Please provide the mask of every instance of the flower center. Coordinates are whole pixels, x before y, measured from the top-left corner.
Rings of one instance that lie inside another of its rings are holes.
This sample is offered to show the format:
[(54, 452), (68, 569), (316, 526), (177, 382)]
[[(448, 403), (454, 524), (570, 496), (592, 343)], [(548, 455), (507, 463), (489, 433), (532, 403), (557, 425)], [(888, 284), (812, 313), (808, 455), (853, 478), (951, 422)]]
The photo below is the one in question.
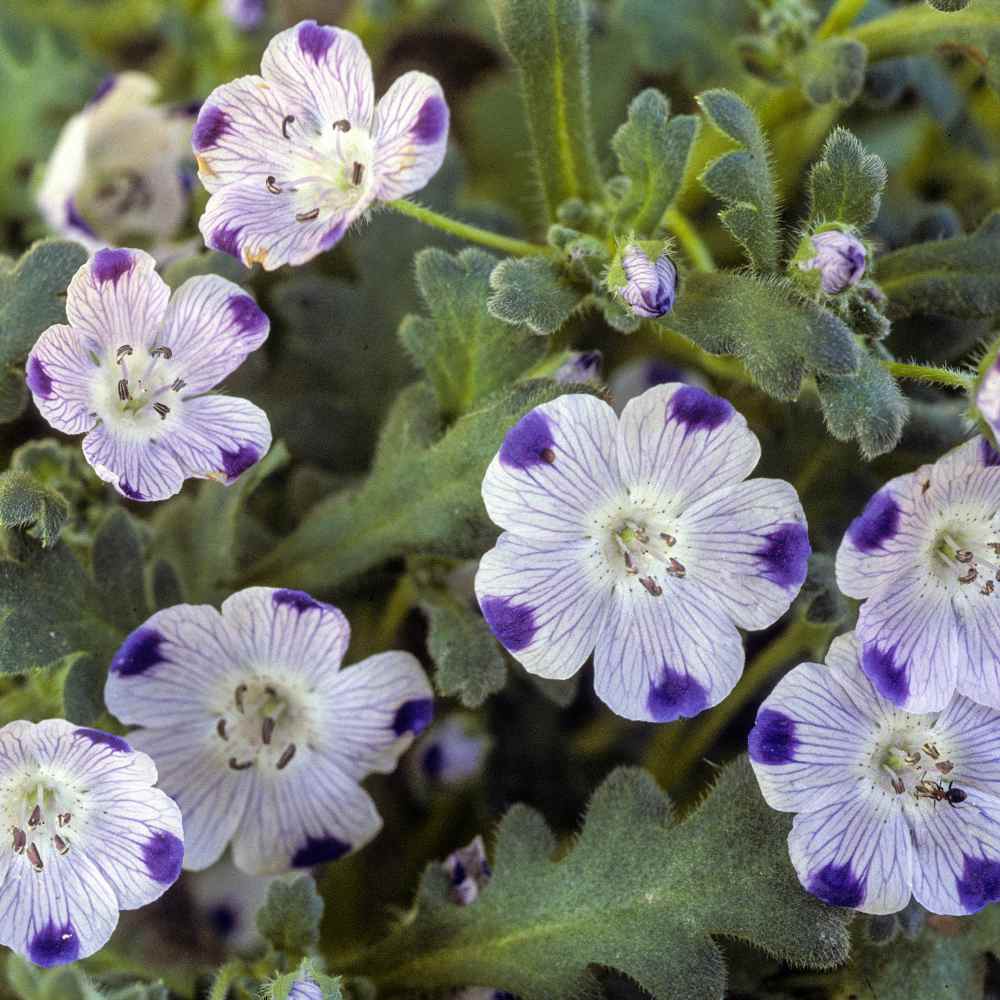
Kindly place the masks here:
[(966, 799), (966, 793), (955, 785), (955, 765), (933, 730), (926, 726), (926, 717), (915, 721), (919, 724), (897, 728), (877, 747), (872, 757), (879, 784), (899, 796), (912, 795), (918, 804), (924, 801), (931, 803), (948, 802), (954, 806)]
[(78, 803), (76, 796), (44, 779), (37, 774), (27, 775), (8, 801), (6, 811), (11, 839), (10, 847), (15, 856), (24, 858), (34, 871), (42, 872), (47, 861), (56, 855), (66, 855), (70, 850), (74, 835), (74, 813)]
[(217, 719), (216, 732), (231, 754), (228, 760), (229, 768), (238, 771), (248, 770), (256, 766), (272, 767), (278, 771), (284, 770), (295, 756), (297, 749), (293, 737), (300, 726), (301, 713), (297, 707), (297, 700), (285, 689), (265, 678), (254, 678), (238, 684), (233, 693), (232, 700)]
[(112, 369), (114, 376), (114, 393), (109, 406), (118, 415), (130, 415), (134, 418), (154, 414), (164, 421), (178, 400), (177, 394), (187, 385), (185, 381), (177, 376), (176, 367), (171, 349), (165, 346), (154, 347), (147, 351), (144, 347), (134, 348), (129, 344), (123, 344), (117, 348)]
[(684, 578), (686, 574), (686, 567), (677, 557), (677, 537), (649, 522), (644, 522), (628, 517), (612, 528), (611, 537), (626, 578), (635, 578), (651, 597), (660, 597), (663, 592), (662, 582), (665, 577)]
[(996, 585), (1000, 580), (1000, 542), (974, 538), (967, 532), (950, 529), (945, 529), (936, 536), (933, 551), (939, 572), (943, 573), (946, 579), (953, 578), (964, 587), (975, 586), (982, 595), (991, 596), (998, 590)]

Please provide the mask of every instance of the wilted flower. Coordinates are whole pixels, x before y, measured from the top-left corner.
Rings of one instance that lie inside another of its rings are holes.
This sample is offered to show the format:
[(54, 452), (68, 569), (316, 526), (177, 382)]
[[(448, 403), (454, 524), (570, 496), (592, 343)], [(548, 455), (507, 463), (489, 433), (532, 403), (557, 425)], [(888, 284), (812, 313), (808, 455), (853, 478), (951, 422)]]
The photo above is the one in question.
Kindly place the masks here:
[(849, 233), (839, 230), (827, 230), (809, 237), (815, 254), (804, 260), (800, 260), (798, 266), (805, 271), (819, 271), (821, 289), (828, 294), (837, 294), (858, 283), (864, 274), (866, 265), (866, 251), (863, 243)]
[(132, 500), (162, 500), (177, 493), (187, 477), (213, 478), (230, 485), (271, 447), (271, 430), (265, 412), (246, 400), (208, 393), (266, 340), (269, 320), (242, 288), (214, 274), (190, 278), (173, 294), (155, 271), (155, 260), (141, 250), (103, 249), (77, 271), (68, 288), (66, 309), (69, 325), (55, 324), (43, 332), (27, 358), (27, 384), (41, 413), (55, 429), (71, 434), (85, 433), (83, 453), (98, 475)]
[(629, 244), (620, 253), (620, 268), (614, 264), (608, 278), (611, 290), (617, 292), (635, 315), (644, 318), (654, 318), (664, 315), (673, 308), (676, 293), (677, 271), (668, 253), (663, 249), (651, 255), (646, 252), (650, 249), (637, 244)]
[(492, 876), (492, 871), (487, 859), (482, 837), (477, 835), (466, 847), (459, 849), (448, 856), (443, 864), (450, 881), (449, 896), (455, 904), (465, 906), (475, 902), (480, 893)]
[(199, 225), (208, 245), (270, 270), (285, 264), (301, 264), (333, 246), (373, 202), (400, 198), (421, 189), (440, 167), (446, 150), (450, 114), (439, 83), (427, 74), (411, 71), (399, 78), (375, 106), (371, 64), (359, 39), (349, 31), (304, 21), (272, 38), (263, 56), (260, 76), (246, 76), (215, 89), (203, 106), (192, 138), (201, 180), (212, 195)]
[(129, 737), (158, 763), (162, 787), (175, 798), (183, 813), (187, 840), (186, 869), (201, 870), (216, 861), (231, 840), (235, 866), (251, 874), (270, 874), (335, 860), (363, 846), (378, 833), (382, 823), (374, 803), (358, 782), (372, 772), (389, 773), (414, 737), (430, 723), (433, 712), (432, 690), (417, 660), (407, 652), (388, 652), (375, 655), (348, 670), (339, 670), (351, 631), (341, 611), (302, 592), (256, 587), (237, 592), (223, 603), (221, 613), (209, 606), (178, 605), (158, 612), (128, 637), (112, 662), (104, 696), (109, 709), (125, 723), (143, 726)]

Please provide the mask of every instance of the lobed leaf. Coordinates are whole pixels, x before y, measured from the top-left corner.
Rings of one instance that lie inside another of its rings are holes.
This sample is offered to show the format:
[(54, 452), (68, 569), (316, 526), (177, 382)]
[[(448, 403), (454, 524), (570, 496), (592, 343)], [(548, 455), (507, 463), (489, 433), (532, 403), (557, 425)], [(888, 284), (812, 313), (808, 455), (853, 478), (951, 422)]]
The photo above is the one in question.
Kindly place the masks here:
[(809, 177), (810, 201), (810, 221), (814, 224), (835, 221), (862, 228), (873, 222), (878, 214), (887, 176), (885, 164), (877, 155), (867, 153), (858, 139), (846, 129), (837, 126), (827, 139), (820, 160), (812, 167)]
[(314, 948), (319, 940), (319, 929), (324, 909), (324, 901), (317, 891), (315, 881), (311, 875), (304, 875), (292, 881), (276, 881), (269, 886), (266, 902), (256, 915), (256, 922), (259, 933), (277, 950), (293, 954), (304, 954)]
[(65, 498), (56, 491), (48, 488), (25, 473), (9, 471), (0, 475), (0, 526), (7, 528), (33, 528), (43, 547), (48, 547), (55, 543), (69, 515), (69, 506)]
[(526, 326), (533, 334), (544, 335), (555, 333), (568, 319), (571, 313), (580, 304), (581, 294), (561, 281), (559, 269), (545, 257), (507, 258), (497, 264), (490, 276), (489, 283), (492, 290), (487, 306), (490, 315), (506, 323), (518, 326)]
[(861, 43), (848, 39), (832, 38), (809, 47), (797, 63), (797, 70), (803, 91), (811, 103), (818, 105), (825, 105), (834, 102), (847, 105), (853, 103), (859, 96), (864, 86), (867, 63), (867, 51)]

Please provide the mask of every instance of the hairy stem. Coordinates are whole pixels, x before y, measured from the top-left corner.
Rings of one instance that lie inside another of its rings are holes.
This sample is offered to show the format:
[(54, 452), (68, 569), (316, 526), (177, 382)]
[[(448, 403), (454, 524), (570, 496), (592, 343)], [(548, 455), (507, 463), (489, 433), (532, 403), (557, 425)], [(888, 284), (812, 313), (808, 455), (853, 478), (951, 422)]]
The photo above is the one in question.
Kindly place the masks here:
[(949, 368), (891, 361), (881, 361), (882, 366), (892, 375), (897, 378), (907, 379), (961, 389), (967, 392), (971, 390), (975, 377), (971, 372), (964, 372)]
[(825, 19), (818, 29), (815, 36), (816, 40), (821, 40), (840, 33), (850, 26), (866, 5), (869, 0), (836, 0)]

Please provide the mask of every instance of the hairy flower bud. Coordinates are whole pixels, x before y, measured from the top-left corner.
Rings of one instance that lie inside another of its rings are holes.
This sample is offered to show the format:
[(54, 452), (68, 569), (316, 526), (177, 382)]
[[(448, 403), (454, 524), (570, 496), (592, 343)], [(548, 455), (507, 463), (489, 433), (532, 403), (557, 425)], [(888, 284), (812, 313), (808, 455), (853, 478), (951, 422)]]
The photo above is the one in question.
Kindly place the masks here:
[(644, 318), (655, 318), (664, 315), (672, 309), (676, 295), (677, 275), (676, 268), (666, 249), (658, 242), (633, 242), (624, 246), (615, 260), (608, 275), (608, 288), (619, 295), (634, 315)]
[(866, 266), (866, 250), (863, 243), (848, 232), (834, 229), (817, 233), (805, 240), (797, 258), (799, 268), (804, 271), (818, 271), (822, 291), (830, 295), (838, 294), (857, 284), (864, 275)]

